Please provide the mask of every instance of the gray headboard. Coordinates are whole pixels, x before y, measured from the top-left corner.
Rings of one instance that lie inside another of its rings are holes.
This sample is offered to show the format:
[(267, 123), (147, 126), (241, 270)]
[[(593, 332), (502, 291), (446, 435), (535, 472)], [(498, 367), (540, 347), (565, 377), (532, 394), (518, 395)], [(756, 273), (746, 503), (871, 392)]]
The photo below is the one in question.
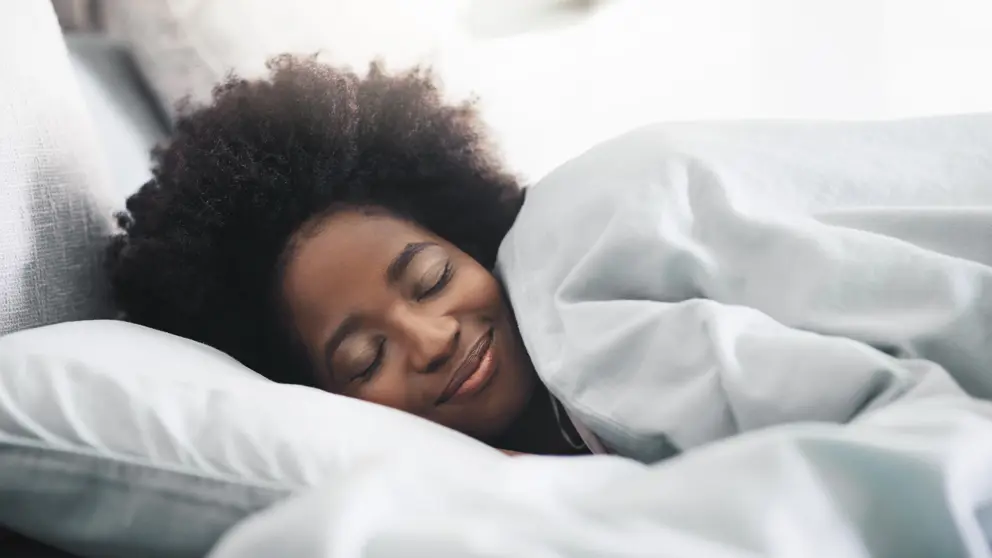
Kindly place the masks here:
[(99, 148), (72, 70), (53, 8), (47, 1), (0, 1), (0, 131), (0, 334), (56, 322), (111, 316), (100, 261), (101, 249), (112, 229), (108, 167)]

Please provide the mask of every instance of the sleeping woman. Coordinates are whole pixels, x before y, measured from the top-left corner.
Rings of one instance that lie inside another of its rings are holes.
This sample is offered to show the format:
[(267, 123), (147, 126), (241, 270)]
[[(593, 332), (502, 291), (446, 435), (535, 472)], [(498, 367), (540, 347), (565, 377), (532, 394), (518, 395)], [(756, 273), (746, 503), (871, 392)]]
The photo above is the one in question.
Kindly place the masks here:
[[(948, 256), (932, 245), (921, 248), (880, 231), (803, 219), (782, 220), (743, 210), (712, 170), (664, 152), (649, 130), (629, 134), (570, 162), (527, 193), (501, 164), (472, 104), (448, 104), (426, 70), (389, 74), (374, 64), (364, 76), (306, 58), (285, 56), (272, 61), (266, 80), (230, 79), (216, 89), (211, 104), (183, 110), (168, 143), (154, 152), (153, 179), (129, 199), (107, 254), (113, 292), (125, 319), (215, 346), (273, 381), (302, 384), (409, 412), (512, 452), (564, 455), (608, 451), (650, 462), (745, 431), (796, 421), (846, 422), (880, 405), (906, 398), (962, 393), (957, 381), (983, 396), (982, 370), (992, 369), (988, 343), (992, 262)], [(846, 242), (858, 257), (837, 256)]]

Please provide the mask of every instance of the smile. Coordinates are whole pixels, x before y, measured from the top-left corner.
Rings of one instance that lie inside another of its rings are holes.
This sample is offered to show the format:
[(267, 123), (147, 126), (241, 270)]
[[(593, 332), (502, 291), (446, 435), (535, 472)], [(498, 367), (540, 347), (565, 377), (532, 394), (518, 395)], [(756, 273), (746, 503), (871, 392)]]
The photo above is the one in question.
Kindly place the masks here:
[(493, 349), (494, 339), (494, 330), (490, 330), (475, 343), (462, 363), (456, 370), (436, 403), (439, 405), (448, 401), (475, 394), (486, 387), (496, 372), (496, 366)]

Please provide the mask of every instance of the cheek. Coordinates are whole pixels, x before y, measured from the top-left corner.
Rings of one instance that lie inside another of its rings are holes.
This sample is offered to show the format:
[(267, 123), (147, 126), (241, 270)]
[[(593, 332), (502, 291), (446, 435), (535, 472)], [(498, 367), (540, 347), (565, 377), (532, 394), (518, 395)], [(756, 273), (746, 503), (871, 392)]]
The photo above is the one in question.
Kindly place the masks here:
[(425, 416), (433, 405), (433, 398), (438, 393), (431, 384), (436, 379), (431, 375), (409, 373), (406, 365), (395, 353), (392, 357), (388, 357), (385, 365), (372, 380), (362, 385), (347, 395), (370, 402), (382, 405), (420, 416)]
[(465, 277), (462, 286), (462, 291), (468, 302), (471, 309), (494, 315), (501, 313), (502, 304), (502, 291), (499, 284), (493, 276), (482, 267), (475, 264), (473, 269), (466, 270)]
[(411, 392), (410, 388), (399, 375), (390, 374), (376, 379), (368, 383), (352, 395), (362, 400), (418, 415), (418, 410), (420, 406)]

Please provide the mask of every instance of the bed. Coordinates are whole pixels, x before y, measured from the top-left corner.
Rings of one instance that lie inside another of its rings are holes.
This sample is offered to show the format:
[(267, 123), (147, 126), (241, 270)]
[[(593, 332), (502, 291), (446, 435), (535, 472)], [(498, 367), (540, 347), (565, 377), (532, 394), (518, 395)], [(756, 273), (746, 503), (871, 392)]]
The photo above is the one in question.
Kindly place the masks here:
[[(155, 116), (122, 124), (106, 116), (134, 99), (126, 93), (113, 102), (84, 96), (100, 90), (79, 43), (69, 58), (47, 2), (10, 2), (0, 5), (0, 53), (5, 75), (0, 90), (0, 430), (0, 527), (20, 535), (0, 537), (0, 555), (43, 555), (247, 558), (277, 555), (300, 557), (727, 556), (923, 557), (990, 556), (992, 533), (992, 409), (987, 402), (960, 394), (907, 398), (861, 411), (847, 421), (807, 421), (756, 428), (668, 455), (511, 458), (464, 436), (391, 410), (295, 386), (275, 386), (221, 353), (183, 339), (117, 321), (106, 297), (99, 258), (126, 183), (144, 174), (133, 162), (118, 166), (114, 158), (138, 151), (103, 134), (122, 133), (133, 142), (153, 142), (162, 132)], [(968, 193), (972, 207), (992, 204), (992, 120), (987, 114), (876, 123), (751, 122), (662, 125), (666, 153), (687, 155), (740, 180), (759, 175), (767, 188), (814, 171), (823, 193), (863, 202), (865, 182), (891, 184), (886, 194), (915, 197), (917, 206), (932, 206)], [(969, 249), (988, 248), (989, 219), (976, 219)], [(949, 282), (967, 296), (988, 294), (967, 281)], [(982, 339), (969, 339), (961, 355), (982, 354)], [(963, 388), (983, 396), (984, 376)], [(858, 180), (840, 180), (858, 159)], [(846, 216), (833, 213), (833, 226), (843, 227)], [(555, 180), (583, 166), (565, 165)], [(796, 202), (789, 211), (810, 209)]]

